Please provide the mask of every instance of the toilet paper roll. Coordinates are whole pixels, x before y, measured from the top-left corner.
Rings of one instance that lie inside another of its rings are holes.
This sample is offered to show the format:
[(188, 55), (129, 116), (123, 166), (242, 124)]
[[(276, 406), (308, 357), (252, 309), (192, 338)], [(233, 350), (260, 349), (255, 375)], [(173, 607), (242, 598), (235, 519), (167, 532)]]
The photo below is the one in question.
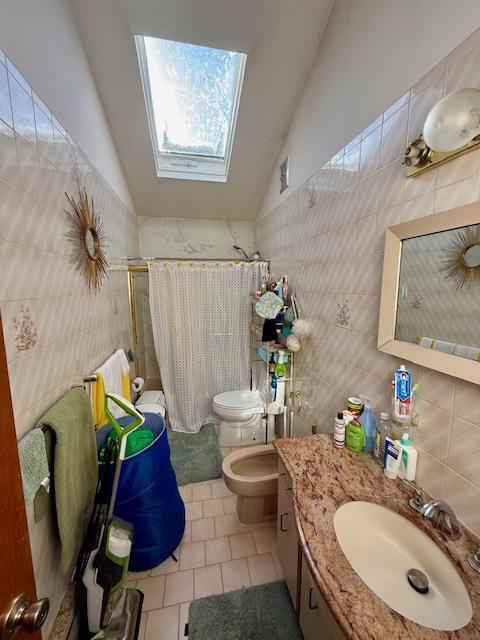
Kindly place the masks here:
[(140, 377), (136, 377), (132, 382), (131, 384), (132, 388), (136, 393), (140, 392), (143, 387), (145, 383), (144, 379)]

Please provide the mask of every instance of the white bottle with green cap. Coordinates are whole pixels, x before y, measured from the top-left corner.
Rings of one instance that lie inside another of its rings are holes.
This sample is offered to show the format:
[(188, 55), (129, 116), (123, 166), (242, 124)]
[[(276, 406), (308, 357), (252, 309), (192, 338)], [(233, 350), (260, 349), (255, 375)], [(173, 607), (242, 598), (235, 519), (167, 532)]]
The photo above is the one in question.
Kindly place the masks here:
[(410, 437), (408, 433), (404, 433), (400, 441), (396, 441), (401, 451), (401, 460), (398, 474), (398, 478), (414, 481), (416, 476), (417, 456), (417, 451), (410, 443)]

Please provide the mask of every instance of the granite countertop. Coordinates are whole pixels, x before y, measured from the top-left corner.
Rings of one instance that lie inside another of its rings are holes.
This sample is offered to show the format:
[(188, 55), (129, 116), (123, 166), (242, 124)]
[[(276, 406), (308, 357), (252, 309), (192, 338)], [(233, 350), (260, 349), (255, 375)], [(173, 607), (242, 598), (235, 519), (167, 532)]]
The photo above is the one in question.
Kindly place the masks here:
[[(345, 449), (335, 449), (331, 435), (323, 434), (313, 436), (273, 441), (278, 453), (292, 479), (294, 510), (301, 546), (315, 582), (347, 638), (358, 640), (405, 640), (409, 639), (436, 640), (472, 640), (480, 638), (480, 576), (466, 562), (466, 555), (479, 546), (479, 539), (463, 527), (461, 539), (452, 540), (435, 528), (432, 522), (413, 510), (407, 503), (413, 492), (401, 482), (387, 479), (372, 457), (366, 454), (353, 455)], [(433, 630), (413, 622), (397, 613), (370, 590), (351, 567), (337, 542), (333, 520), (335, 512), (341, 505), (352, 500), (362, 500), (376, 503), (396, 511), (429, 535), (451, 560), (465, 584), (473, 605), (473, 618), (466, 627), (453, 632)]]

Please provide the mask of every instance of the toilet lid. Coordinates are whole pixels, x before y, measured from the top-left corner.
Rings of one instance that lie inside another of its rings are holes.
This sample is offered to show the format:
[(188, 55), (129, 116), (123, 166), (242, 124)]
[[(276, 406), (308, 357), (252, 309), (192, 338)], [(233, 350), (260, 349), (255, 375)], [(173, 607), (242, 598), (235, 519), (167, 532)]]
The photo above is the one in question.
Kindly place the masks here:
[(260, 397), (257, 391), (230, 391), (219, 394), (214, 397), (214, 403), (218, 406), (233, 409), (247, 409), (252, 408), (258, 405), (260, 400)]

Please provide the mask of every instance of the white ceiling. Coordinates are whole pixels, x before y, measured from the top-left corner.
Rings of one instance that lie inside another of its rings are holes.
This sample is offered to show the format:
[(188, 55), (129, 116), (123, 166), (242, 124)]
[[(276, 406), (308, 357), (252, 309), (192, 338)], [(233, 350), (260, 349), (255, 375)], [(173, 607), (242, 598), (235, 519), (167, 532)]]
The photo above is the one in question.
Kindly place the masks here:
[[(300, 97), (312, 60), (321, 38), (334, 0), (100, 0), (69, 0), (126, 177), (138, 215), (192, 218), (251, 220), (255, 218), (268, 180), (273, 170), (276, 157)], [(158, 178), (156, 174), (133, 37), (136, 33), (248, 53), (247, 65), (228, 180), (226, 184)]]

